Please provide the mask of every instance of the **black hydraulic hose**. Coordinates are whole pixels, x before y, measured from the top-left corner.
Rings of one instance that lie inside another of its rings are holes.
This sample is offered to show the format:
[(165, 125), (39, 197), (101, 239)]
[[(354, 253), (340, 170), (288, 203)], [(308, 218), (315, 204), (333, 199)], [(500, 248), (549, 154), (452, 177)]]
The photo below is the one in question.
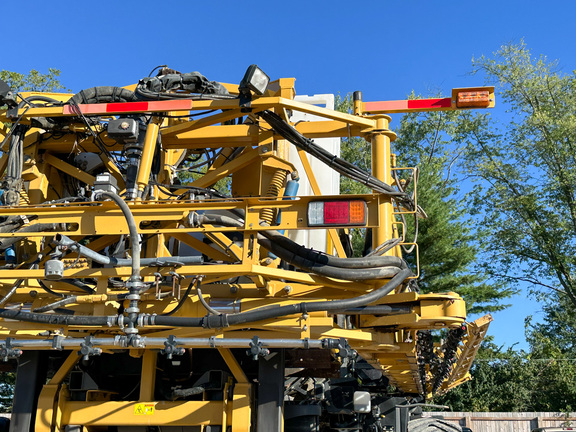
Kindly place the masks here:
[(0, 318), (29, 322), (67, 326), (68, 325), (95, 326), (109, 326), (110, 318), (106, 316), (81, 316), (73, 315), (47, 314), (42, 313), (26, 312), (18, 310), (8, 309), (0, 309)]
[(42, 280), (38, 279), (37, 280), (37, 281), (42, 289), (46, 292), (57, 297), (66, 297), (64, 294), (58, 293), (52, 290), (46, 286)]
[(258, 238), (258, 243), (277, 256), (293, 265), (302, 269), (322, 276), (346, 280), (359, 281), (388, 278), (393, 276), (400, 271), (400, 267), (393, 266), (370, 268), (358, 268), (350, 269), (320, 264), (293, 253), (266, 238)]
[[(35, 232), (48, 231), (54, 231), (58, 228), (58, 224), (42, 223), (38, 223), (40, 224), (28, 225), (23, 227), (13, 232), (16, 233)], [(0, 238), (0, 251), (4, 250), (18, 241), (22, 240), (22, 237), (7, 237), (5, 238)], [(7, 232), (1, 230), (0, 232)]]
[[(348, 258), (337, 258), (306, 249), (289, 240), (285, 243), (291, 245), (292, 250), (289, 250), (282, 245), (266, 237), (266, 233), (257, 235), (258, 243), (282, 259), (304, 270), (323, 276), (347, 280), (357, 281), (388, 278), (398, 273), (400, 269), (406, 265), (402, 259), (395, 257), (370, 257), (366, 262), (375, 265), (369, 268), (361, 259), (353, 259), (349, 266), (345, 268), (345, 263)], [(199, 223), (219, 224), (239, 227), (243, 226), (241, 222), (229, 217), (217, 215), (199, 215)], [(281, 237), (280, 233), (271, 231), (270, 237)], [(337, 266), (330, 263), (337, 263)]]
[(98, 87), (94, 87), (82, 90), (78, 93), (71, 97), (67, 103), (70, 104), (91, 104), (98, 103), (121, 102), (130, 102), (138, 100), (133, 92), (123, 88), (111, 86), (100, 86)]
[(140, 273), (141, 263), (140, 264), (141, 252), (140, 243), (137, 226), (135, 220), (129, 207), (121, 197), (111, 192), (99, 191), (98, 193), (99, 197), (103, 197), (108, 198), (115, 202), (121, 210), (125, 218), (128, 225), (130, 237), (132, 261), (131, 266), (132, 268), (131, 281), (140, 281), (141, 279)]
[(1, 299), (0, 300), (0, 305), (2, 305), (6, 303), (18, 289), (24, 280), (20, 279), (15, 282), (13, 286), (7, 294)]
[[(249, 311), (234, 314), (209, 315), (202, 318), (190, 317), (155, 316), (153, 320), (153, 325), (184, 327), (194, 327), (219, 328), (270, 319), (295, 314), (319, 311), (338, 311), (362, 307), (379, 300), (401, 285), (412, 273), (409, 269), (403, 269), (387, 283), (380, 288), (366, 294), (350, 299), (327, 301), (304, 302), (297, 304), (274, 307), (264, 307)], [(0, 309), (0, 318), (39, 323), (58, 325), (105, 326), (111, 325), (115, 317), (101, 316), (83, 316), (39, 313), (8, 309)]]
[(382, 287), (371, 292), (354, 298), (341, 300), (304, 302), (296, 304), (273, 307), (264, 307), (249, 311), (233, 314), (208, 315), (203, 318), (185, 317), (156, 316), (153, 324), (180, 327), (193, 327), (218, 328), (254, 322), (296, 314), (320, 311), (337, 311), (360, 307), (370, 304), (382, 298), (401, 285), (407, 277), (411, 276), (412, 272), (408, 269), (403, 269), (387, 283)]
[(357, 258), (341, 258), (307, 248), (291, 240), (283, 235), (279, 232), (274, 230), (268, 230), (261, 233), (269, 239), (269, 240), (280, 245), (291, 252), (302, 257), (320, 264), (337, 267), (353, 269), (370, 268), (388, 266), (392, 266), (401, 267), (403, 259), (395, 256), (373, 256)]
[(81, 290), (89, 294), (93, 294), (94, 293), (94, 289), (77, 279), (62, 279), (58, 281), (61, 282), (66, 283), (80, 289)]
[(199, 278), (194, 278), (190, 283), (184, 294), (174, 309), (166, 313), (162, 314), (164, 316), (168, 316), (172, 315), (178, 311), (181, 308), (188, 297), (194, 284), (198, 279)]

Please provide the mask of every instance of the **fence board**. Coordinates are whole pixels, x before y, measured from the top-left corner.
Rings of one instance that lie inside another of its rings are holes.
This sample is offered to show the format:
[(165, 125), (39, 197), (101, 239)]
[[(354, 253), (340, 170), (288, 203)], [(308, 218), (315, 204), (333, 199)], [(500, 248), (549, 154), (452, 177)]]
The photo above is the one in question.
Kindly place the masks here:
[(449, 421), (457, 423), (461, 426), (467, 426), (471, 428), (473, 432), (531, 432), (533, 428), (542, 427), (559, 427), (563, 426), (576, 427), (576, 413), (542, 412), (524, 412), (520, 413), (510, 412), (426, 412), (423, 416), (439, 416)]

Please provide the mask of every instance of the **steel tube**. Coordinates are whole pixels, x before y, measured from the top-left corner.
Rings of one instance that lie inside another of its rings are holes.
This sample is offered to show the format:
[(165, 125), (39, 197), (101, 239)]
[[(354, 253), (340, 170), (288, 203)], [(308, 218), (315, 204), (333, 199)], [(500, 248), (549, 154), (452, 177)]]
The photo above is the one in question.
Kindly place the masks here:
[[(292, 339), (261, 339), (217, 338), (214, 337), (210, 338), (175, 338), (175, 345), (185, 348), (248, 348), (255, 343), (260, 343), (263, 347), (272, 348), (327, 348), (331, 345), (322, 340)], [(8, 343), (13, 347), (25, 349), (53, 348), (56, 346), (69, 349), (76, 348), (80, 348), (82, 344), (86, 343), (85, 338), (62, 338), (55, 343), (55, 339), (43, 339), (41, 340), (29, 339), (18, 340), (12, 339)], [(92, 345), (100, 347), (118, 347), (139, 349), (143, 348), (156, 349), (164, 348), (168, 338), (156, 338), (154, 337), (148, 338), (144, 336), (138, 339), (138, 346), (125, 346), (128, 339), (124, 337), (108, 338), (93, 338), (89, 341)], [(0, 340), (0, 346), (6, 345), (6, 340)]]

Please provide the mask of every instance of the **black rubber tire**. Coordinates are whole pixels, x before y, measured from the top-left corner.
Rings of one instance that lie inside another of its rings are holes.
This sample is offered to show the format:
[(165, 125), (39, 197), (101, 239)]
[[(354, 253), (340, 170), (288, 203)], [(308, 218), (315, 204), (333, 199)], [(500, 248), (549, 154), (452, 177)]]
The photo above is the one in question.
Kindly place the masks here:
[(462, 430), (460, 426), (454, 423), (442, 419), (436, 418), (432, 418), (428, 417), (426, 418), (422, 418), (416, 419), (409, 421), (408, 426), (408, 432), (461, 432)]
[(9, 432), (10, 424), (10, 419), (6, 417), (0, 417), (0, 432)]

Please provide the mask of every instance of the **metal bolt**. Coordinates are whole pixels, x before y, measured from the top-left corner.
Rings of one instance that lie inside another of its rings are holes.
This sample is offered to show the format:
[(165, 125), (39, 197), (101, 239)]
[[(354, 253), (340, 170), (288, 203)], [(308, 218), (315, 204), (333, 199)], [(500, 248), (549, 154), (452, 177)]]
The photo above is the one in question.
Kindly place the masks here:
[(304, 325), (302, 329), (305, 331), (309, 330), (308, 329), (308, 326), (306, 325)]
[(286, 285), (283, 289), (287, 294), (290, 294), (292, 291), (292, 287), (290, 285)]
[(234, 285), (235, 286), (231, 286), (230, 288), (230, 292), (234, 294), (238, 292), (238, 287)]

